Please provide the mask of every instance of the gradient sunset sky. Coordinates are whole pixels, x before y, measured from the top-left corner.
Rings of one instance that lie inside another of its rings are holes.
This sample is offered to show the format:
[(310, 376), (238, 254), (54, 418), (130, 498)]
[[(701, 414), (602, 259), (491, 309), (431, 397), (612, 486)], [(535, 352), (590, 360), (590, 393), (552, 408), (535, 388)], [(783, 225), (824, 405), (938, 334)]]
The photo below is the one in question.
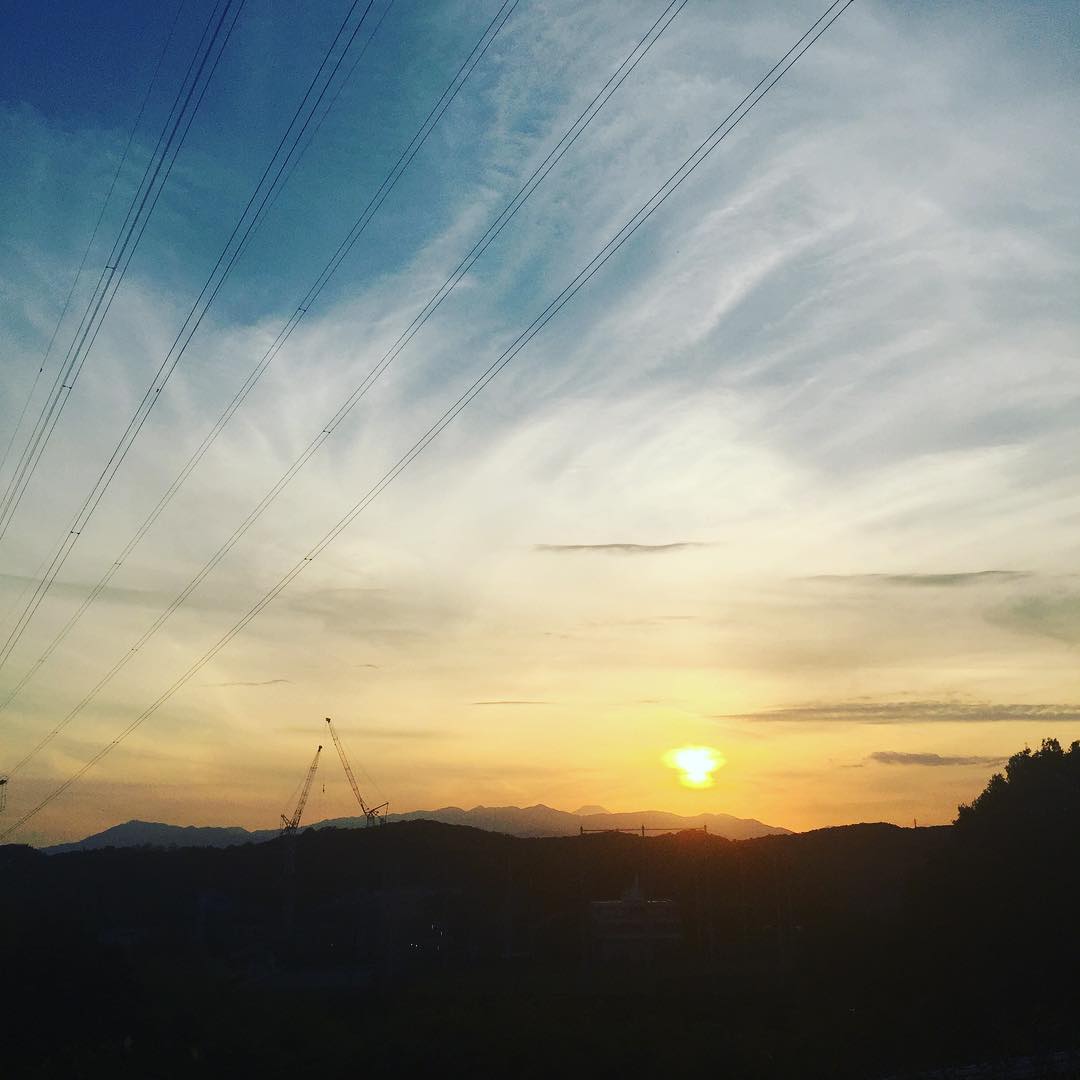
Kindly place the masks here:
[[(306, 572), (164, 708), (12, 839), (39, 844), (75, 838), (127, 819), (272, 826), (333, 715), (372, 794), (395, 810), (481, 804), (727, 812), (797, 829), (860, 821), (947, 822), (1009, 753), (1045, 737), (1080, 739), (1080, 356), (1080, 85), (1075, 64), (1080, 14), (1075, 4), (856, 3), (554, 322)], [(75, 631), (0, 717), (0, 773), (25, 754), (150, 624), (311, 440), (445, 278), (666, 6), (658, 0), (523, 0), (320, 300), (176, 499)], [(11, 782), (7, 821), (32, 806), (112, 738), (298, 560), (555, 295), (818, 16), (825, 2), (692, 0), (469, 275), (270, 510), (118, 679)], [(278, 331), (497, 10), (493, 0), (375, 0), (376, 36), (196, 336), (62, 575), (0, 676), (5, 697), (139, 525)], [(0, 555), (4, 637), (20, 597), (105, 462), (260, 174), (349, 4), (247, 1), (186, 144)], [(8, 444), (176, 11), (175, 4), (7, 4), (0, 18), (0, 443)], [(66, 349), (212, 0), (188, 0), (59, 338)], [(715, 747), (726, 760), (711, 788), (682, 787), (663, 755), (682, 744)], [(326, 759), (307, 820), (355, 812), (336, 760)]]

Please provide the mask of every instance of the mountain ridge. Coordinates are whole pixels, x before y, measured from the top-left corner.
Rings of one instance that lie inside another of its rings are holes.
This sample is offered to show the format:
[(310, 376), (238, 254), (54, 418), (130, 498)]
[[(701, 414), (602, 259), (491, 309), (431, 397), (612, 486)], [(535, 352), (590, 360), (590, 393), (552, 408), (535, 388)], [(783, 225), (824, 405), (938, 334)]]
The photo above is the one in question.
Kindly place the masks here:
[[(687, 829), (705, 829), (712, 834), (733, 840), (789, 834), (791, 830), (728, 814), (710, 813), (686, 816), (666, 811), (649, 810), (628, 812), (580, 814), (563, 811), (538, 803), (528, 807), (478, 805), (469, 809), (453, 806), (388, 815), (387, 821), (433, 820), (447, 824), (463, 825), (519, 837), (568, 836), (585, 830), (623, 830), (676, 831)], [(133, 819), (78, 840), (42, 848), (51, 855), (113, 847), (225, 847), (241, 844), (262, 842), (280, 834), (277, 828), (251, 830), (238, 826), (187, 826)], [(366, 819), (352, 816), (327, 819), (304, 826), (304, 830), (363, 827)]]

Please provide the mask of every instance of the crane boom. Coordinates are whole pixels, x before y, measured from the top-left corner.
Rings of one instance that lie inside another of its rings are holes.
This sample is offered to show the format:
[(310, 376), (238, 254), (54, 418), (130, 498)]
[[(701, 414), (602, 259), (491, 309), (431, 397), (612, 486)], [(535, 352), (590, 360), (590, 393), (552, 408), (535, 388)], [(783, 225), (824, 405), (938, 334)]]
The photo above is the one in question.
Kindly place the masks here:
[(320, 744), (308, 769), (296, 805), (291, 815), (281, 814), (283, 826), (282, 833), (294, 832), (299, 826), (317, 768), (322, 747)]
[(382, 816), (388, 808), (388, 802), (375, 807), (369, 807), (363, 798), (343, 745), (333, 725), (331, 718), (326, 717), (326, 723), (352, 790), (360, 808), (369, 825), (383, 820)]

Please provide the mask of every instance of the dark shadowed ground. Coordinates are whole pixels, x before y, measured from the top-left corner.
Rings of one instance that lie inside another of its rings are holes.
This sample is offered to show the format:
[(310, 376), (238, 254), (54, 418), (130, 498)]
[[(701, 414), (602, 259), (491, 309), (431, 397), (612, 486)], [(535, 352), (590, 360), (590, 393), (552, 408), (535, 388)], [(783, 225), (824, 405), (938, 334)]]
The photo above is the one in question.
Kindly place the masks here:
[(284, 840), (221, 849), (113, 850), (47, 856), (19, 846), (0, 849), (2, 950), (6, 991), (3, 1076), (400, 1075), (427, 1074), (503, 1076), (690, 1074), (741, 1077), (1031, 1076), (1080, 1074), (1080, 841), (1074, 770), (1080, 755), (1061, 752), (1060, 775), (1021, 790), (1040, 765), (1010, 764), (1011, 804), (990, 789), (954, 826), (919, 830), (867, 825), (733, 842), (696, 832), (646, 838), (617, 834), (525, 840), (423, 821), (363, 830), (325, 830), (296, 836), (291, 875)]

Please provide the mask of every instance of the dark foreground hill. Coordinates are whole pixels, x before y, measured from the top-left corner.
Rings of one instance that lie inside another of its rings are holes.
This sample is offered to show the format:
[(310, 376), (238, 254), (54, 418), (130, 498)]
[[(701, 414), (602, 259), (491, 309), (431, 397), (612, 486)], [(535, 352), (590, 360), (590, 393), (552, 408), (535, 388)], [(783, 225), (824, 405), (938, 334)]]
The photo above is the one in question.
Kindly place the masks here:
[(7, 998), (0, 1026), (0, 1077), (411, 1076), (488, 1077), (627, 1076), (1024, 1078), (1080, 1075), (1080, 743), (1066, 751), (1050, 741), (1015, 756), (951, 826), (925, 830), (867, 825), (733, 841), (699, 831), (645, 837), (614, 833), (529, 839), (421, 820), (368, 829), (319, 829), (267, 842), (218, 848), (110, 848), (49, 856), (25, 847), (0, 847), (0, 964)]
[[(686, 816), (656, 810), (616, 813), (586, 807), (590, 812), (569, 813), (538, 804), (527, 808), (479, 806), (466, 810), (457, 806), (389, 815), (388, 822), (423, 820), (469, 826), (520, 837), (563, 836), (578, 835), (581, 829), (629, 829), (668, 830), (703, 829), (717, 836), (733, 839), (785, 834), (790, 830), (726, 814), (705, 814)], [(53, 854), (118, 847), (226, 847), (243, 843), (267, 841), (278, 836), (279, 829), (249, 830), (239, 827), (197, 827), (131, 820), (75, 842), (55, 845), (45, 850)], [(363, 817), (345, 817), (313, 823), (308, 829), (366, 827)]]
[(366, 830), (321, 829), (297, 836), (291, 857), (283, 840), (220, 849), (106, 850), (49, 857), (24, 847), (0, 848), (0, 953), (11, 997), (2, 1050), (6, 1076), (160, 1076), (421, 1075), (521, 1076), (709, 1073), (737, 1077), (872, 1077), (955, 1063), (1061, 1053), (1076, 1045), (1079, 890), (1074, 852), (1059, 835), (981, 837), (964, 828), (911, 829), (866, 825), (733, 842), (696, 831), (645, 838), (615, 834), (529, 840), (430, 822), (404, 822)]

